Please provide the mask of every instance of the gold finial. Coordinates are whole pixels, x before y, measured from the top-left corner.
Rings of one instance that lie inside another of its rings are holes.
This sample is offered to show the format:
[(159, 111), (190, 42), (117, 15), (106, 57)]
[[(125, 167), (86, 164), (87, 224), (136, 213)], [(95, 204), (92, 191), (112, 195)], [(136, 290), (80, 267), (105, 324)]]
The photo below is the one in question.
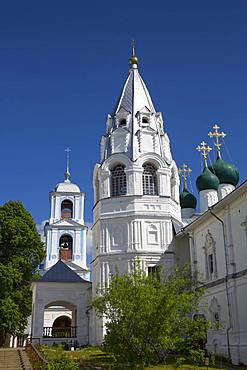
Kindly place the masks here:
[(220, 149), (221, 151), (221, 145), (222, 145), (219, 140), (220, 137), (223, 138), (227, 135), (223, 132), (224, 131), (220, 132), (217, 130), (220, 129), (220, 125), (219, 127), (216, 123), (213, 127), (213, 129), (216, 131), (212, 132), (210, 131), (208, 134), (209, 137), (211, 138), (215, 137), (215, 140), (214, 145), (216, 146), (217, 150), (217, 157), (220, 158), (221, 156)]
[(184, 189), (188, 188), (187, 187), (187, 179), (188, 175), (193, 171), (185, 164), (183, 164), (181, 168), (178, 169), (179, 174), (180, 174), (182, 178), (183, 176), (184, 185)]
[(202, 141), (196, 148), (197, 151), (201, 152), (202, 155), (204, 160), (205, 167), (207, 167), (207, 157), (208, 153), (212, 150), (212, 148), (208, 146), (207, 145), (205, 141)]
[(130, 65), (132, 65), (132, 67), (137, 68), (138, 63), (138, 59), (135, 53), (135, 49), (136, 45), (134, 38), (132, 41), (132, 55), (129, 60)]
[(66, 171), (64, 175), (65, 175), (65, 182), (70, 182), (70, 179), (71, 175), (69, 169), (69, 163), (70, 157), (69, 152), (70, 154), (71, 150), (70, 148), (66, 148), (65, 151), (67, 153), (66, 160)]

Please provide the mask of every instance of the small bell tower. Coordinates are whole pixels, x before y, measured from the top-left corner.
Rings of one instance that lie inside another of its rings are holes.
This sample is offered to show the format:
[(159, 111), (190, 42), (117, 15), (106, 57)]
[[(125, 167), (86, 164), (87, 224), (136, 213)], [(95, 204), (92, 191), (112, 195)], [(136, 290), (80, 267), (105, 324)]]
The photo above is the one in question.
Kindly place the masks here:
[(84, 223), (84, 194), (76, 184), (71, 183), (70, 178), (71, 177), (69, 169), (69, 157), (70, 149), (66, 148), (67, 157), (66, 170), (64, 174), (65, 178), (64, 182), (57, 184), (54, 191), (50, 192), (50, 217), (45, 226), (46, 249), (45, 270), (46, 270), (53, 266), (58, 260), (62, 260), (72, 268), (76, 270), (79, 268), (80, 272), (79, 274), (83, 276), (89, 272), (86, 263), (86, 241), (87, 227)]

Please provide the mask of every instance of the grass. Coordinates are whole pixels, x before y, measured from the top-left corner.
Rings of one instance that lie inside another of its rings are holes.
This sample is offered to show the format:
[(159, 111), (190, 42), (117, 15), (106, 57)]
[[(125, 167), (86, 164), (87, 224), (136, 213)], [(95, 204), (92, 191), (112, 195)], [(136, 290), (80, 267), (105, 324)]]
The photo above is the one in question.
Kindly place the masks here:
[[(113, 356), (104, 352), (98, 347), (86, 347), (76, 351), (64, 351), (70, 358), (76, 361), (79, 365), (81, 370), (84, 369), (112, 369), (119, 370), (130, 369), (130, 367), (124, 364), (120, 364), (116, 362)], [(197, 367), (187, 361), (180, 367), (176, 368), (176, 360), (173, 356), (167, 359), (166, 364), (162, 365), (151, 366), (144, 368), (147, 370), (172, 370), (177, 369), (182, 370), (236, 370), (247, 370), (247, 367), (242, 366), (235, 366), (225, 362), (221, 363), (219, 366), (211, 367), (201, 366)], [(59, 349), (55, 347), (45, 347), (45, 354), (48, 360), (55, 357), (56, 353)]]

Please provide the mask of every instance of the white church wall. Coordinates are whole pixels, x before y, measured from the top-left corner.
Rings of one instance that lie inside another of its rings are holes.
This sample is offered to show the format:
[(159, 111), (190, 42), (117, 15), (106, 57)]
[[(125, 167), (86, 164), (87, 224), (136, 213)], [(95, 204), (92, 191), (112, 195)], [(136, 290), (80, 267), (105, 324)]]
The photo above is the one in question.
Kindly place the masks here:
[(228, 218), (228, 239), (230, 236), (230, 244), (234, 246), (234, 255), (236, 266), (236, 271), (242, 270), (247, 268), (247, 226), (246, 222), (247, 218), (247, 193), (244, 193), (241, 197), (231, 204), (229, 205), (230, 209), (228, 211), (230, 218)]
[(239, 340), (237, 337), (237, 341), (239, 346), (239, 358), (241, 363), (247, 364), (247, 325), (246, 314), (247, 296), (246, 291), (247, 293), (247, 275), (245, 275), (238, 278), (237, 283), (237, 300), (238, 314), (240, 330)]
[[(208, 311), (205, 312), (206, 317), (212, 322), (213, 326), (208, 332), (207, 341), (207, 349), (210, 351), (215, 352), (219, 355), (223, 355), (227, 358), (228, 357), (227, 334), (227, 330), (229, 327), (229, 320), (227, 299), (226, 294), (224, 282), (216, 286), (206, 290), (206, 300), (208, 308)], [(212, 302), (217, 299), (218, 306), (217, 310), (212, 308)]]
[[(247, 324), (246, 315), (247, 293), (247, 246), (246, 229), (247, 207), (247, 183), (245, 183), (226, 197), (212, 208), (212, 212), (224, 222), (225, 239), (224, 240), (222, 223), (209, 211), (200, 217), (193, 223), (185, 228), (182, 233), (190, 235), (190, 253), (192, 266), (196, 266), (198, 272), (203, 274), (203, 277), (206, 284), (206, 295), (208, 302), (209, 310), (207, 316), (212, 319), (210, 308), (212, 300), (217, 301), (220, 308), (219, 316), (219, 320), (222, 325), (221, 329), (209, 331), (207, 347), (212, 351), (216, 351), (219, 354), (228, 354), (227, 327), (229, 334), (229, 348), (232, 361), (236, 364), (240, 362), (247, 364)], [(214, 259), (210, 258), (213, 271), (210, 274), (210, 267), (208, 257), (211, 253)], [(227, 261), (228, 277), (226, 282), (226, 259)], [(182, 240), (187, 239), (183, 235)]]
[(175, 219), (180, 219), (181, 213), (180, 207), (178, 203), (166, 197), (154, 196), (150, 196), (146, 195), (144, 196), (131, 196), (113, 197), (108, 199), (104, 199), (94, 207), (94, 213), (95, 217), (101, 215), (102, 220), (108, 218), (106, 217), (114, 216), (114, 218), (124, 216), (141, 215), (148, 218), (151, 217), (170, 218), (170, 214)]
[(120, 128), (116, 130), (115, 130), (111, 137), (111, 143), (112, 153), (118, 153), (127, 152), (129, 139), (130, 139), (130, 135), (128, 131), (125, 129)]
[(207, 272), (207, 267), (208, 263), (207, 259), (208, 255), (206, 248), (206, 244), (208, 243), (210, 238), (212, 238), (212, 243), (215, 243), (215, 256), (212, 252), (214, 258), (216, 259), (217, 269), (217, 273), (215, 277), (211, 276), (210, 280), (218, 279), (225, 276), (225, 263), (224, 265), (225, 257), (224, 248), (222, 248), (224, 245), (223, 235), (222, 231), (222, 227), (220, 223), (211, 218), (209, 222), (207, 222), (202, 226), (194, 231), (194, 245), (196, 248), (198, 267), (198, 271), (203, 274), (205, 280), (209, 279)]
[(89, 335), (88, 331), (89, 325), (89, 320), (88, 311), (91, 301), (91, 294), (90, 283), (39, 283), (37, 282), (33, 290), (33, 299), (34, 305), (33, 309), (32, 330), (32, 336), (36, 338), (40, 338), (41, 343), (48, 343), (52, 344), (55, 340), (55, 338), (43, 338), (44, 316), (44, 310), (49, 306), (59, 305), (70, 308), (70, 310), (74, 308), (76, 312), (77, 339), (80, 345), (87, 345), (89, 341)]
[(182, 239), (176, 239), (175, 242), (175, 254), (174, 258), (175, 260), (175, 264), (179, 266), (180, 267), (182, 267), (189, 264), (190, 258), (190, 246), (189, 239), (186, 234), (186, 236)]
[(222, 199), (229, 194), (235, 189), (235, 188), (236, 187), (231, 184), (220, 184), (218, 190), (218, 199), (220, 200)]
[(95, 239), (99, 246), (95, 246), (94, 254), (100, 253), (125, 252), (134, 250), (151, 252), (153, 251), (157, 251), (161, 253), (171, 245), (173, 238), (172, 222), (168, 219), (166, 220), (162, 218), (152, 217), (148, 222), (145, 216), (141, 217), (140, 215), (137, 217), (132, 216), (120, 217), (109, 217), (93, 227), (94, 233), (98, 235)]

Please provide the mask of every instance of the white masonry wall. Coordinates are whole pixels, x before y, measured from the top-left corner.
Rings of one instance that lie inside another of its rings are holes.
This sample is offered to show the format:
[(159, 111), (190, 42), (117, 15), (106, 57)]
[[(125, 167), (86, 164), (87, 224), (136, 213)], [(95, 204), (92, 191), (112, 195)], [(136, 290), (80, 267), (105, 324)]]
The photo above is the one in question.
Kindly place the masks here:
[[(190, 243), (191, 263), (203, 277), (207, 285), (206, 295), (209, 311), (205, 314), (214, 322), (216, 313), (223, 328), (209, 331), (207, 346), (210, 351), (214, 351), (219, 354), (228, 355), (227, 334), (227, 329), (229, 329), (230, 354), (234, 363), (243, 363), (247, 364), (247, 317), (246, 313), (247, 299), (247, 182), (228, 197), (222, 200), (222, 207), (220, 203), (212, 210), (223, 220), (225, 227), (225, 240), (226, 244), (224, 244), (223, 231), (221, 223), (208, 212), (207, 215), (201, 216), (201, 222), (196, 221), (194, 224), (185, 228), (184, 233), (190, 235)], [(213, 273), (210, 273), (208, 258), (208, 254), (212, 254), (214, 259), (213, 263), (214, 267)], [(228, 283), (226, 283), (226, 262), (229, 274)]]

